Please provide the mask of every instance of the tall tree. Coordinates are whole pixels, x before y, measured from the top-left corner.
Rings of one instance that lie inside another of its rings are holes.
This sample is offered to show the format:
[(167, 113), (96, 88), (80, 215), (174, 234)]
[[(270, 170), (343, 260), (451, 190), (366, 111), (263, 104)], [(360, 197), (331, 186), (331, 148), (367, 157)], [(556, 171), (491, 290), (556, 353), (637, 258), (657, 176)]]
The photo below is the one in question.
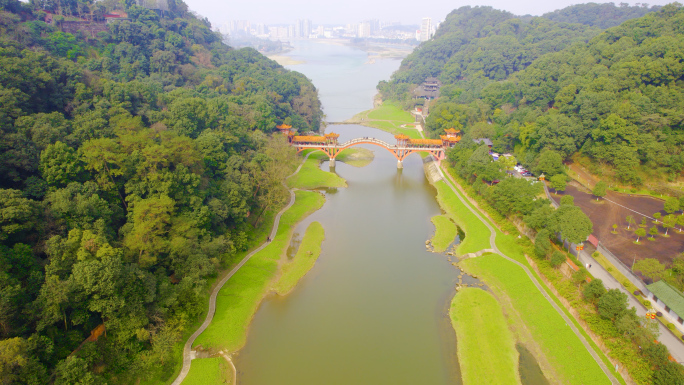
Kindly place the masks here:
[(555, 231), (559, 232), (564, 240), (567, 240), (573, 243), (579, 243), (584, 242), (594, 229), (591, 221), (578, 206), (571, 205), (563, 205), (552, 215), (551, 222), (552, 223), (551, 228)]
[(595, 184), (595, 185), (592, 191), (592, 194), (597, 197), (598, 202), (599, 198), (603, 197), (606, 195), (607, 189), (607, 185), (604, 181), (600, 181)]

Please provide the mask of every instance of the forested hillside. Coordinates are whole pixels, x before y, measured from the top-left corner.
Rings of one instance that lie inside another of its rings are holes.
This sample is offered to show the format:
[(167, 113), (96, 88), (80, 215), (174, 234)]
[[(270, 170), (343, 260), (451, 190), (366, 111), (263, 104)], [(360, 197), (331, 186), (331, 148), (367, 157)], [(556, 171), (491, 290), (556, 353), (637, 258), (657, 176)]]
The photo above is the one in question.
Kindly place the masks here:
[(661, 6), (653, 6), (649, 7), (646, 3), (630, 6), (626, 3), (620, 3), (619, 7), (612, 3), (603, 3), (601, 4), (593, 3), (572, 5), (565, 8), (544, 14), (541, 16), (555, 22), (579, 23), (597, 27), (604, 29), (617, 26), (630, 19), (641, 17), (648, 13), (659, 9)]
[[(684, 11), (680, 4), (674, 3), (638, 19), (633, 19), (599, 34), (586, 43), (577, 42), (558, 52), (546, 52), (523, 69), (507, 77), (486, 76), (487, 72), (463, 71), (459, 77), (448, 76), (449, 62), (442, 68), (440, 78), (444, 83), (442, 96), (433, 102), (426, 129), (434, 135), (447, 127), (463, 128), (467, 138), (488, 137), (493, 140), (495, 150), (515, 153), (519, 160), (533, 169), (538, 168), (539, 154), (548, 150), (565, 160), (577, 154), (589, 160), (592, 172), (621, 183), (637, 186), (648, 180), (675, 181), (684, 166), (681, 130), (684, 118), (684, 34)], [(409, 67), (409, 59), (391, 82), (378, 85), (384, 97), (401, 99), (407, 104), (413, 103), (408, 92), (413, 85), (401, 81), (415, 72)], [(480, 68), (485, 69), (503, 62), (498, 58), (485, 60)], [(453, 58), (460, 57), (466, 50), (462, 47), (449, 55)], [(495, 57), (501, 50), (488, 53), (488, 57)], [(534, 44), (522, 44), (523, 51)], [(467, 147), (468, 139), (461, 144)], [(584, 33), (594, 33), (593, 29)]]
[[(170, 376), (178, 358), (172, 348), (203, 310), (206, 281), (248, 244), (250, 230), (287, 197), (280, 181), (292, 170), (291, 151), (282, 138), (270, 137), (277, 124), (285, 122), (305, 131), (319, 129), (321, 114), (316, 88), (302, 75), (285, 69), (251, 49), (234, 50), (222, 44), (220, 35), (211, 32), (208, 22), (195, 17), (180, 0), (169, 0), (169, 10), (160, 12), (108, 0), (97, 2), (27, 4), (6, 0), (0, 13), (0, 384), (136, 383)], [(61, 32), (58, 24), (85, 15), (96, 21), (115, 9), (126, 13), (122, 19), (109, 22), (96, 36), (79, 32), (74, 35)], [(38, 8), (53, 9), (56, 26), (44, 23), (48, 14)]]
[(463, 89), (469, 91), (462, 96), (469, 101), (478, 95), (479, 90), (488, 82), (505, 79), (513, 73), (522, 70), (534, 60), (545, 53), (558, 51), (575, 42), (587, 41), (601, 30), (578, 24), (557, 23), (538, 17), (520, 19), (508, 12), (496, 10), (490, 7), (475, 7), (465, 6), (451, 12), (440, 26), (432, 39), (423, 43), (412, 53), (404, 59), (400, 68), (393, 76), (389, 83), (381, 82), (379, 89), (386, 98), (405, 100), (411, 97), (411, 89), (428, 77), (437, 77), (446, 85), (443, 94), (457, 98)]

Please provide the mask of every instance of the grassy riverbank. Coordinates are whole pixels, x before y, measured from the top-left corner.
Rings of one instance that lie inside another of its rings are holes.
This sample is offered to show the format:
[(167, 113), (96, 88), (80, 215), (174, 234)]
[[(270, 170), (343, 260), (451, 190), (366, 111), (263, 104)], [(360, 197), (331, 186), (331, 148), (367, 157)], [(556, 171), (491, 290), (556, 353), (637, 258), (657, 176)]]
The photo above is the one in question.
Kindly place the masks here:
[(303, 191), (297, 191), (294, 205), (282, 215), (277, 235), (269, 245), (251, 258), (224, 286), (219, 293), (216, 305), (216, 312), (213, 320), (209, 327), (195, 340), (194, 347), (201, 346), (205, 349), (217, 350), (222, 349), (233, 352), (242, 347), (246, 340), (248, 326), (262, 299), (270, 287), (270, 283), (277, 273), (279, 260), (288, 247), (295, 225), (304, 218), (321, 207), (325, 200), (323, 196), (317, 192)]
[[(548, 378), (555, 382), (566, 383), (609, 383), (609, 380), (571, 329), (566, 325), (564, 320), (536, 287), (521, 267), (496, 255), (490, 255), (484, 258), (470, 259), (462, 263), (465, 269), (483, 279), (495, 293), (505, 309), (505, 313), (511, 324), (515, 326), (516, 338), (526, 346), (536, 357)], [(525, 237), (519, 238), (514, 226), (501, 218), (495, 217), (511, 234), (504, 234), (471, 202), (467, 201), (467, 206), (479, 213), (494, 228), (496, 236), (495, 241), (500, 251), (528, 268), (537, 281), (542, 281), (530, 266), (525, 257), (523, 245), (528, 249), (530, 241)], [(550, 294), (551, 298), (564, 312), (613, 374), (621, 383), (625, 382), (614, 370), (610, 362), (573, 317), (563, 306), (558, 298)], [(566, 354), (568, 350), (558, 349), (559, 345), (555, 331), (561, 332), (566, 336), (559, 341), (573, 345), (575, 350), (579, 352), (577, 356)], [(581, 372), (588, 373), (587, 378), (576, 377), (580, 367), (584, 367)], [(464, 228), (467, 240), (472, 231)], [(485, 260), (494, 261), (484, 265), (478, 265)], [(478, 271), (474, 270), (473, 266), (479, 266)], [(478, 218), (474, 220), (484, 225)], [(576, 357), (585, 357), (580, 360)]]
[(230, 384), (232, 381), (232, 369), (223, 357), (214, 357), (210, 358), (196, 359), (192, 361), (192, 365), (187, 377), (183, 382), (183, 385), (209, 385)]
[(553, 382), (567, 384), (610, 384), (609, 380), (583, 345), (558, 313), (543, 296), (520, 267), (497, 255), (489, 254), (481, 257), (465, 260), (460, 264), (466, 272), (477, 275), (487, 283), (502, 304), (507, 315), (516, 332), (518, 338), (528, 346), (533, 346), (537, 352), (541, 352), (546, 362), (541, 360), (540, 364), (546, 376)]
[(324, 171), (319, 168), (319, 160), (310, 156), (302, 166), (300, 172), (288, 179), (287, 183), (290, 188), (296, 188), (305, 190), (309, 190), (319, 188), (329, 188), (346, 187), (347, 185), (344, 179), (333, 173)]
[(453, 221), (447, 215), (439, 215), (431, 217), (431, 220), (435, 227), (435, 233), (431, 240), (431, 242), (435, 252), (444, 252), (449, 245), (453, 242), (457, 235), (457, 228)]
[(413, 125), (415, 121), (414, 117), (408, 112), (403, 110), (398, 106), (390, 102), (385, 101), (380, 105), (375, 108), (357, 114), (348, 121), (352, 122), (358, 122), (362, 125), (375, 128), (395, 134), (404, 134), (412, 138), (422, 138), (417, 129), (409, 125)]
[(478, 219), (449, 187), (445, 181), (440, 181), (435, 184), (437, 191), (437, 199), (440, 206), (446, 213), (447, 216), (452, 220), (464, 231), (466, 235), (457, 248), (459, 254), (473, 253), (481, 250), (490, 248), (489, 238), (491, 233), (487, 227)]
[[(336, 160), (354, 167), (365, 167), (373, 161), (374, 157), (373, 151), (363, 148), (348, 148), (337, 155)], [(314, 151), (309, 157), (309, 159), (317, 159), (320, 161), (328, 160), (328, 156), (322, 151)]]
[(450, 309), (450, 317), (457, 336), (458, 358), (464, 385), (495, 384), (519, 384), (518, 365), (518, 355), (512, 333), (509, 330), (500, 305), (494, 297), (486, 291), (475, 288), (466, 288), (459, 291), (452, 301)]
[(314, 265), (321, 252), (321, 245), (324, 239), (325, 235), (322, 225), (318, 222), (312, 222), (307, 228), (294, 258), (285, 262), (281, 268), (281, 274), (277, 281), (273, 286), (273, 290), (279, 295), (283, 296), (291, 292), (300, 280)]
[(211, 277), (207, 279), (206, 289), (202, 294), (202, 317), (195, 320), (185, 327), (182, 336), (172, 347), (173, 353), (174, 366), (172, 371), (163, 371), (163, 366), (160, 365), (158, 371), (150, 374), (149, 378), (140, 380), (139, 385), (165, 385), (171, 383), (178, 375), (182, 367), (183, 358), (182, 358), (185, 341), (198, 329), (204, 320), (204, 316), (208, 309), (209, 296), (215, 284), (247, 255), (265, 241), (271, 229), (271, 225), (279, 208), (275, 210), (268, 210), (264, 213), (263, 218), (259, 225), (248, 234), (248, 246), (246, 251), (237, 252), (222, 268), (224, 270), (215, 277)]

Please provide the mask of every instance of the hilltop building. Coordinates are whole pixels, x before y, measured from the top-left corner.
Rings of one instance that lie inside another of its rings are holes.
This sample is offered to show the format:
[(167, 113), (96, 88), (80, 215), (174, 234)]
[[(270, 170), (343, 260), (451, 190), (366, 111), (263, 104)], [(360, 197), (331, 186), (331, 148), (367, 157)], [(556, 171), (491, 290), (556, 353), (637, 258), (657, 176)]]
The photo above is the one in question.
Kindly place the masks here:
[(420, 97), (428, 99), (433, 99), (439, 97), (439, 91), (442, 84), (437, 78), (433, 77), (429, 77), (425, 79), (422, 85), (421, 85), (414, 90), (415, 97)]

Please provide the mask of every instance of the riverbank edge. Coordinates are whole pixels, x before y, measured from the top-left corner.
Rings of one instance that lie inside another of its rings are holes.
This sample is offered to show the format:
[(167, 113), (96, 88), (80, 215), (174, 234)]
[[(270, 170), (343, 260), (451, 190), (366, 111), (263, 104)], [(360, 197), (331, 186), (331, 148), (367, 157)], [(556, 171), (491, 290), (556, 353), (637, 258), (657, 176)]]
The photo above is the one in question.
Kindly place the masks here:
[(284, 262), (279, 269), (280, 274), (272, 285), (272, 291), (281, 296), (285, 296), (292, 292), (299, 283), (314, 266), (320, 255), (323, 242), (325, 238), (325, 231), (320, 222), (314, 221), (307, 228), (295, 256), (290, 260)]
[[(219, 273), (207, 286), (210, 288), (207, 293), (209, 303), (203, 312), (208, 319), (211, 308), (212, 297), (216, 300), (221, 289), (234, 273), (254, 255), (263, 249), (268, 245), (268, 241), (263, 242), (260, 246), (254, 248), (262, 238), (258, 235), (268, 228), (262, 225), (255, 230), (256, 235), (255, 242), (239, 261), (236, 265), (233, 265)], [(197, 324), (201, 328), (204, 323), (200, 324), (199, 319), (190, 326), (180, 342), (174, 346), (174, 350), (180, 350), (181, 364), (168, 379), (160, 381), (156, 379), (140, 383), (151, 384), (149, 385), (165, 384), (180, 385), (186, 377), (190, 369), (190, 364), (192, 360), (187, 356), (188, 345), (192, 343), (198, 335), (194, 336), (197, 331), (190, 335), (190, 331), (197, 329)], [(279, 222), (281, 216), (295, 204), (295, 189), (290, 189), (291, 201), (276, 214), (272, 213), (270, 218), (266, 218), (263, 224), (269, 223), (272, 217), (274, 221), (271, 231), (271, 239), (276, 234), (280, 227)], [(304, 164), (307, 160), (309, 154), (303, 154), (304, 158), (292, 175), (288, 176), (285, 180), (294, 175), (300, 172)], [(308, 213), (300, 219), (300, 222), (315, 211), (318, 209)], [(264, 297), (259, 300), (260, 304)], [(284, 180), (283, 185), (287, 187)]]
[(321, 160), (307, 156), (307, 159), (303, 162), (300, 173), (288, 177), (285, 182), (289, 189), (310, 190), (332, 188), (341, 188), (348, 187), (345, 179), (341, 178), (337, 174), (325, 171), (320, 168)]
[(433, 251), (440, 253), (445, 251), (451, 243), (452, 244), (458, 233), (456, 224), (445, 214), (436, 215), (431, 218), (431, 221), (435, 227), (435, 231), (430, 241), (430, 242), (433, 247)]
[[(495, 231), (493, 236), (496, 246), (502, 248), (501, 252), (514, 257), (509, 258), (526, 267), (531, 275), (536, 279), (538, 284), (544, 289), (543, 293), (550, 298), (557, 307), (562, 310), (563, 314), (571, 321), (573, 325), (592, 348), (594, 352), (600, 359), (603, 364), (619, 383), (625, 384), (624, 373), (618, 373), (615, 369), (612, 361), (590, 336), (580, 323), (569, 310), (565, 307), (560, 299), (553, 294), (553, 290), (547, 286), (544, 279), (530, 266), (523, 253), (522, 246), (518, 245), (514, 235), (520, 235), (514, 224), (508, 222), (507, 219), (500, 219), (496, 221), (491, 217), (489, 211), (481, 208), (477, 201), (470, 196), (458, 182), (459, 178), (454, 176), (454, 169), (446, 166), (441, 166), (440, 169), (445, 175), (445, 180), (457, 190), (460, 195), (465, 198), (463, 204), (468, 206), (470, 211), (479, 213), (482, 219), (479, 222), (485, 223)], [(500, 221), (506, 221), (507, 229), (511, 234), (504, 234), (501, 229), (503, 225)], [(466, 234), (466, 240), (468, 237), (466, 229), (463, 229)], [(532, 242), (526, 235), (525, 240)], [(538, 363), (541, 363), (537, 356)], [(631, 381), (628, 375), (627, 380)]]
[[(378, 113), (385, 109), (395, 107), (403, 112), (409, 113), (390, 102), (386, 102), (382, 100), (379, 94), (377, 94), (374, 99), (374, 107), (356, 114), (350, 119), (346, 120), (345, 123), (356, 124), (377, 129), (392, 134), (404, 134), (414, 139), (422, 139), (421, 132), (414, 128), (410, 128), (408, 127), (416, 122), (412, 119), (410, 120), (398, 119), (375, 119), (368, 116), (373, 113)], [(401, 125), (406, 125), (406, 128), (402, 128)], [(398, 123), (399, 127), (395, 127)]]
[(451, 302), (449, 313), (450, 319), (457, 336), (457, 353), (462, 379), (464, 385), (475, 385), (484, 383), (497, 384), (520, 384), (518, 353), (516, 349), (513, 334), (509, 329), (500, 303), (494, 296), (485, 290), (478, 288), (463, 288), (456, 293)]
[[(229, 354), (236, 352), (244, 346), (252, 319), (264, 298), (271, 292), (271, 286), (281, 267), (281, 260), (290, 244), (296, 225), (325, 204), (325, 197), (317, 191), (295, 190), (296, 198), (292, 206), (283, 213), (276, 234), (265, 247), (254, 254), (223, 286), (219, 291), (216, 301), (216, 307), (214, 317), (210, 324), (196, 339), (193, 344), (193, 349), (208, 350), (214, 353), (221, 349)], [(234, 303), (235, 298), (241, 299)]]

